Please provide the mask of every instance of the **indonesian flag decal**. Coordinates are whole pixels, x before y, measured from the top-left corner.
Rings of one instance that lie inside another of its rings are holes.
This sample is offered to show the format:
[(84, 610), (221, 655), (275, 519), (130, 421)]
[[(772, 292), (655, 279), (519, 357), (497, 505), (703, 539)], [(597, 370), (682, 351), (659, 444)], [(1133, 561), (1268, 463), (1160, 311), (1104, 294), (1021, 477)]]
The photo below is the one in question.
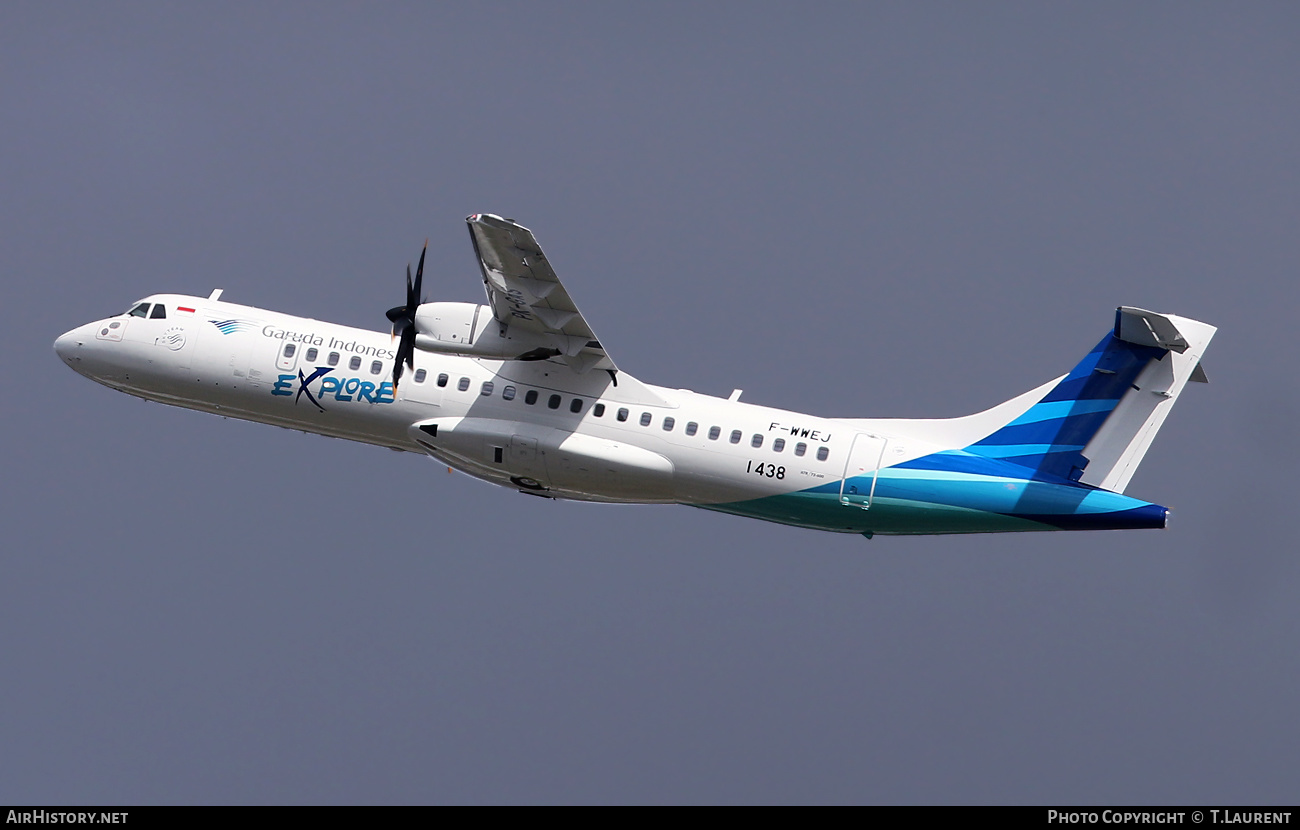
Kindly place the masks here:
[(193, 307), (177, 306), (177, 310), (178, 314), (193, 315), (196, 311)]

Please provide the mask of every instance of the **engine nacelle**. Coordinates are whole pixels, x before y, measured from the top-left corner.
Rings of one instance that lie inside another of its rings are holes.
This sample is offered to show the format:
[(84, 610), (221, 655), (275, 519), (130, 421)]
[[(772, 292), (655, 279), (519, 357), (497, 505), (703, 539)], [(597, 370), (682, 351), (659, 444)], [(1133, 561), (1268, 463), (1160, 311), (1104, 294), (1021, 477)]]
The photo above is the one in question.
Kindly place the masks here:
[(584, 338), (533, 331), (515, 326), (504, 326), (495, 319), (489, 305), (455, 302), (438, 302), (419, 305), (415, 317), (416, 334), (415, 347), (424, 351), (502, 359), (540, 360), (562, 355), (575, 355), (587, 345)]

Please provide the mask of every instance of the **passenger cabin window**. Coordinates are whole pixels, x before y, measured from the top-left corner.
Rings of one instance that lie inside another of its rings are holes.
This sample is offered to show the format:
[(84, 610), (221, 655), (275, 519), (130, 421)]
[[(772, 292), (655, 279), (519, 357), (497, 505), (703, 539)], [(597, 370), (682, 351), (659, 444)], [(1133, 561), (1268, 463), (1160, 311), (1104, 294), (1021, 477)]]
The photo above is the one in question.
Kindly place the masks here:
[(730, 435), (729, 442), (733, 444), (737, 444), (741, 441), (742, 434), (740, 430), (733, 430)]
[(463, 392), (469, 389), (470, 383), (470, 379), (467, 377), (463, 377), (459, 379), (457, 387), (459, 391)]
[(672, 417), (665, 417), (663, 421), (662, 427), (665, 432), (670, 432), (674, 429), (675, 423), (675, 419)]
[(361, 366), (362, 360), (360, 356), (354, 356), (349, 360), (349, 369), (353, 371), (359, 370)]
[(315, 347), (313, 347), (308, 349), (305, 355), (305, 359), (309, 362), (316, 362), (319, 352)]
[(713, 426), (709, 428), (708, 437), (709, 440), (717, 440), (720, 436), (721, 432), (721, 428), (718, 426)]
[(751, 441), (751, 446), (755, 448), (760, 448), (763, 444), (764, 440), (764, 436), (761, 434), (753, 434)]
[(296, 352), (296, 345), (292, 343), (286, 343), (283, 348), (283, 357), (288, 358), (293, 357)]
[(650, 425), (652, 418), (651, 413), (647, 412), (643, 412), (640, 418), (639, 422), (641, 426), (645, 427)]
[(159, 303), (154, 305), (149, 319), (166, 319), (166, 310), (163, 304)]
[(480, 392), (481, 396), (491, 396), (494, 390), (494, 383), (489, 381), (484, 383), (483, 381)]
[(377, 375), (381, 373), (383, 368), (383, 365), (381, 361), (376, 360), (371, 362), (370, 371), (372, 375)]
[(446, 373), (440, 373), (436, 380), (436, 385), (439, 387), (446, 387), (448, 383), (449, 379), (449, 375)]
[(698, 422), (688, 422), (685, 428), (685, 434), (688, 436), (693, 436), (697, 434), (698, 428)]
[(503, 399), (507, 401), (513, 400), (516, 397), (517, 389), (513, 386), (508, 385), (503, 388), (502, 395)]
[(145, 318), (147, 316), (150, 305), (149, 303), (140, 303), (133, 308), (128, 312), (129, 316)]
[(414, 382), (418, 384), (424, 383), (427, 377), (427, 371), (422, 368), (416, 371), (414, 375)]
[(583, 405), (583, 400), (579, 398), (573, 398), (570, 403), (569, 409), (571, 413), (580, 413)]
[(536, 390), (530, 390), (526, 393), (524, 401), (528, 405), (533, 405), (537, 402), (539, 395)]
[(822, 461), (826, 461), (829, 455), (829, 451), (828, 448), (823, 446), (823, 447), (818, 448), (817, 455), (817, 460)]
[(785, 439), (781, 438), (777, 438), (773, 443), (772, 447), (774, 452), (780, 453), (784, 450), (785, 444)]
[(617, 420), (621, 422), (627, 421), (629, 416), (629, 410), (626, 408), (620, 408), (617, 413)]
[(338, 365), (340, 358), (339, 352), (332, 352), (328, 355), (327, 364), (332, 367)]
[(599, 403), (594, 406), (592, 410), (594, 417), (603, 417), (606, 405)]
[(795, 445), (794, 454), (797, 456), (801, 457), (805, 455), (807, 447), (806, 443), (800, 442)]
[(561, 396), (557, 394), (549, 396), (547, 404), (548, 408), (553, 410), (559, 408), (561, 401)]

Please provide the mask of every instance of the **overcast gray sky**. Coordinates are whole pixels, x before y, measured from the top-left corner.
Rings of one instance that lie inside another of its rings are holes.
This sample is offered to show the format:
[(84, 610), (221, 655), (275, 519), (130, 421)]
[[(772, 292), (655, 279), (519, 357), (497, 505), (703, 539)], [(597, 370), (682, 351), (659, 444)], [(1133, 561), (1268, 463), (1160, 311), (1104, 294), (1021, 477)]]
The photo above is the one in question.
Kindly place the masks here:
[[(0, 802), (1087, 802), (1294, 803), (1300, 758), (1300, 546), (1295, 522), (1297, 261), (1300, 256), (1300, 10), (1292, 3), (865, 4), (8, 4), (0, 5), (0, 270), (5, 293), (0, 592)], [(1204, 362), (1212, 384), (1187, 390), (1128, 491), (1175, 509), (1169, 531), (898, 539), (820, 534), (678, 507), (616, 507), (525, 499), (415, 457), (142, 402), (95, 385), (62, 367), (50, 348), (56, 335), (154, 292), (182, 291), (380, 330), (402, 295), (402, 270), (430, 237), (426, 285), (435, 299), (482, 298), (463, 217), (498, 212), (530, 226), (620, 367), (646, 381), (827, 415), (953, 416), (983, 409), (1069, 370), (1128, 304), (1200, 318), (1222, 327)]]

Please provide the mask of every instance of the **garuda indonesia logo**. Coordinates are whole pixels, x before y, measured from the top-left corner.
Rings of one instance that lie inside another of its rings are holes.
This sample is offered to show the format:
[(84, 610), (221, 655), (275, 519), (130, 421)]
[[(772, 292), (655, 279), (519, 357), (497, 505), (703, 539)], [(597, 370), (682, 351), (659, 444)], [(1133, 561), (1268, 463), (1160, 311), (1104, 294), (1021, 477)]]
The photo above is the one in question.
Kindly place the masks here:
[(254, 331), (258, 328), (258, 324), (250, 321), (235, 319), (230, 319), (226, 320), (209, 320), (209, 322), (216, 326), (222, 333), (227, 335), (238, 332)]

